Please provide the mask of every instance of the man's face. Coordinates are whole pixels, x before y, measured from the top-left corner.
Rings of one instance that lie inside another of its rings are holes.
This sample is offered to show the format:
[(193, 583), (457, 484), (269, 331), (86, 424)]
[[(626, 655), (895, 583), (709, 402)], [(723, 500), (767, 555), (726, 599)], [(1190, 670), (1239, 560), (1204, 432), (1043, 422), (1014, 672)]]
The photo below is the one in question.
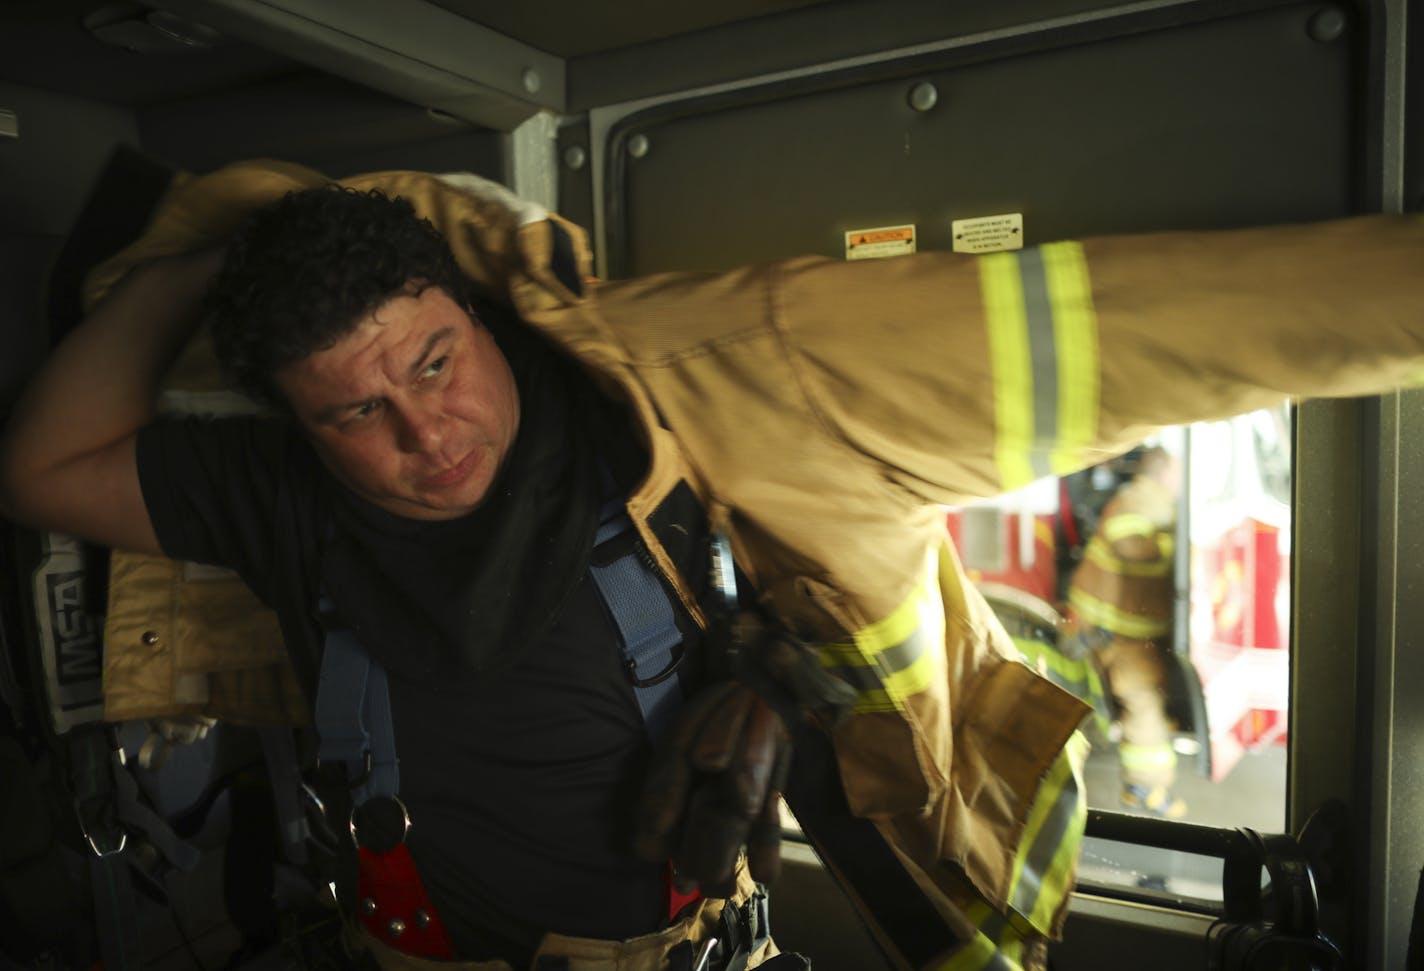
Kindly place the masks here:
[(511, 370), (489, 331), (444, 291), (431, 286), (417, 296), (399, 295), (386, 302), (331, 348), (321, 350), (280, 370), (275, 378), (326, 467), (347, 486), (382, 509), (413, 520), (450, 520), (472, 512), (484, 499), (516, 437), (520, 415), (518, 393)]

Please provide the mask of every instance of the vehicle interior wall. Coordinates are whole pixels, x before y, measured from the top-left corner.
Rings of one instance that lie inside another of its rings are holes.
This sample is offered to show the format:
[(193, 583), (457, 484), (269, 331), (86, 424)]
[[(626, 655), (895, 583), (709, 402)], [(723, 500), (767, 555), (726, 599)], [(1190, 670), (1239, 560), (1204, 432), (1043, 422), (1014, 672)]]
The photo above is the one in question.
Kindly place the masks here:
[(604, 222), (610, 276), (678, 269), (720, 269), (741, 263), (808, 253), (846, 257), (845, 231), (915, 223), (922, 249), (950, 249), (952, 220), (1020, 212), (1025, 244), (1098, 233), (1233, 226), (1340, 216), (1359, 204), (1351, 142), (1357, 120), (1352, 96), (1358, 39), (1342, 9), (1297, 2), (1184, 24), (1177, 17), (1127, 16), (1015, 36), (1009, 45), (996, 36), (829, 74), (818, 73), (697, 97), (645, 105), (625, 117), (609, 116)]
[(131, 112), (122, 107), (0, 80), (0, 106), (15, 113), (17, 136), (0, 138), (0, 401), (8, 401), (44, 349), (43, 297), (38, 286), (76, 214), (90, 184), (114, 143), (136, 140), (136, 125)]

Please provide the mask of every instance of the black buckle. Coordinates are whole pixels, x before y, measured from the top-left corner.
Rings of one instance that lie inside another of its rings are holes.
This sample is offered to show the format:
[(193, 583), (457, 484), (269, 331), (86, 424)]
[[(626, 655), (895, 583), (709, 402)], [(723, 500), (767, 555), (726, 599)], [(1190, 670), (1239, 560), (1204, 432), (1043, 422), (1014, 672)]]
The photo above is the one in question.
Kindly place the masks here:
[(73, 784), (75, 789), (74, 807), (79, 828), (94, 855), (101, 859), (123, 853), (127, 842), (127, 831), (119, 818), (118, 795), (114, 774), (125, 771), (126, 760), (123, 750), (115, 745), (107, 730), (82, 736), (75, 743), (74, 759), (77, 767)]
[[(84, 809), (80, 806), (76, 806), (76, 813), (81, 831), (95, 856), (101, 859), (122, 853), (126, 846), (127, 832), (119, 825), (113, 826), (110, 832), (96, 837), (97, 826), (86, 822)], [(113, 840), (117, 833), (117, 841)]]
[(770, 936), (768, 899), (765, 889), (758, 883), (751, 897), (738, 908), (729, 901), (725, 904), (721, 915), (717, 937), (719, 942), (715, 962), (711, 966), (721, 971), (744, 971), (752, 954), (764, 944)]
[(363, 753), (362, 771), (356, 779), (347, 779), (347, 769), (349, 762), (324, 762), (318, 759), (316, 763), (316, 771), (328, 782), (335, 785), (342, 785), (350, 789), (354, 789), (364, 784), (371, 777), (373, 766), (373, 758), (369, 749)]

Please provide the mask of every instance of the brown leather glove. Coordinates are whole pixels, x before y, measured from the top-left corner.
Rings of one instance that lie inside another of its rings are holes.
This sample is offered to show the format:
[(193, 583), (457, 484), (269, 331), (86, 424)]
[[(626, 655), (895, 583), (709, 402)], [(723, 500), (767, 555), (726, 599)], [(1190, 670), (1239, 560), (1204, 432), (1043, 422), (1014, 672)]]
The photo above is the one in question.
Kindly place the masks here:
[(635, 843), (638, 854), (652, 862), (672, 858), (681, 890), (697, 886), (709, 897), (729, 897), (735, 888), (735, 866), (742, 847), (746, 845), (751, 875), (760, 882), (772, 881), (780, 871), (780, 795), (790, 763), (790, 735), (781, 718), (761, 695), (745, 684), (727, 680), (712, 684), (689, 702), (655, 753), (643, 794)]

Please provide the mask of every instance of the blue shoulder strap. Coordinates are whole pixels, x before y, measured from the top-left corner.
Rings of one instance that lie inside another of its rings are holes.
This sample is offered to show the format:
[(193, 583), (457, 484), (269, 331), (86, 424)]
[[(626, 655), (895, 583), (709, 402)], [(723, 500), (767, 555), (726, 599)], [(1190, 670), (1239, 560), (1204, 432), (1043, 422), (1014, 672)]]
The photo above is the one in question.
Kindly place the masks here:
[(350, 629), (329, 629), (326, 634), (315, 701), (314, 726), (318, 735), (318, 765), (342, 764), (351, 790), (352, 805), (359, 806), (375, 796), (394, 796), (399, 791), (399, 772), (386, 671), (363, 649)]
[[(682, 634), (677, 625), (673, 595), (645, 557), (620, 495), (602, 506), (594, 549), (629, 533), (632, 542), (611, 562), (590, 564), (590, 573), (613, 622), (620, 649), (649, 737), (658, 739), (683, 701), (676, 673), (681, 657)], [(374, 796), (398, 794), (399, 774), (386, 671), (361, 647), (351, 630), (338, 627), (326, 633), (316, 693), (315, 726), (318, 736), (318, 763), (343, 765), (351, 783), (353, 804), (358, 806)]]
[(682, 697), (676, 672), (682, 657), (682, 634), (678, 628), (672, 594), (649, 562), (640, 553), (642, 547), (619, 495), (603, 503), (594, 550), (626, 533), (634, 533), (624, 553), (606, 564), (592, 563), (589, 569), (616, 629), (623, 658), (649, 736), (657, 741), (680, 706)]

